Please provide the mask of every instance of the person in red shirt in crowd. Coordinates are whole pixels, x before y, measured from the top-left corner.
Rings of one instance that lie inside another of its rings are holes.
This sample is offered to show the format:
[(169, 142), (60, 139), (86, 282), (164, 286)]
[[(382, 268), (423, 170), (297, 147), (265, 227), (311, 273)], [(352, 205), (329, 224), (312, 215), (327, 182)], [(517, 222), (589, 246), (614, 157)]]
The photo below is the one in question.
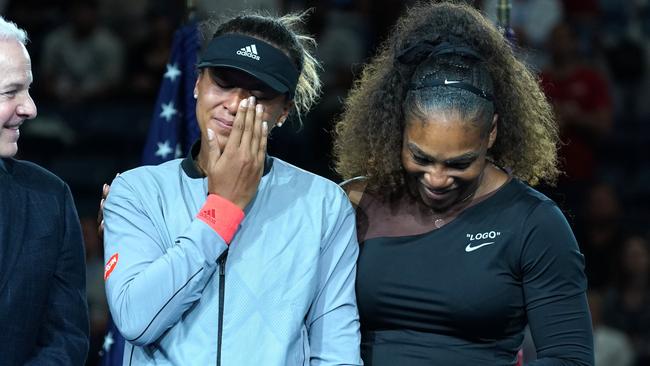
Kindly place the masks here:
[(570, 189), (593, 179), (596, 173), (596, 144), (609, 135), (613, 121), (613, 109), (609, 86), (603, 74), (580, 57), (575, 34), (568, 24), (562, 23), (554, 28), (548, 40), (548, 45), (551, 57), (549, 65), (540, 73), (543, 89), (554, 107), (560, 129), (560, 135), (563, 142), (559, 154), (566, 176), (560, 179), (560, 185)]

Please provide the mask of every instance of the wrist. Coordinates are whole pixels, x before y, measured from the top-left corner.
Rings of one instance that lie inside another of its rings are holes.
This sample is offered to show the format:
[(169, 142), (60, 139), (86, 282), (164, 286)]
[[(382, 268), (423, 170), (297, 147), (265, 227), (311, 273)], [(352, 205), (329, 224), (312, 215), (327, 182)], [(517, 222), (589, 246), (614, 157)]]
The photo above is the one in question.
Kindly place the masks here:
[(198, 213), (197, 218), (205, 223), (209, 226), (223, 238), (226, 244), (230, 244), (240, 224), (244, 217), (243, 209), (238, 205), (223, 197), (213, 193), (209, 193), (205, 203)]

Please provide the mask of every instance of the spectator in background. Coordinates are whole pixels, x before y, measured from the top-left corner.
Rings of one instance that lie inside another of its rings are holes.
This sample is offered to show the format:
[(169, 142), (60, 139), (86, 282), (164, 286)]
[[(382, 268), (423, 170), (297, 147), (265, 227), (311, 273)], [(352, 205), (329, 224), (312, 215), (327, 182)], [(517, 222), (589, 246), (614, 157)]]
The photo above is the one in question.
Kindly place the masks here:
[(595, 366), (632, 366), (635, 358), (635, 354), (629, 339), (625, 333), (619, 330), (602, 323), (602, 303), (603, 301), (601, 293), (590, 289), (588, 292), (588, 301), (591, 314), (594, 334), (594, 344)]
[(96, 1), (98, 18), (102, 19), (104, 25), (110, 28), (124, 42), (127, 49), (135, 44), (142, 42), (149, 30), (149, 23), (146, 19), (148, 14), (156, 9), (163, 9), (168, 10), (168, 14), (182, 15), (181, 8), (185, 5), (178, 1), (135, 0), (92, 0)]
[[(571, 25), (574, 30), (577, 47), (584, 56), (591, 57), (597, 56), (601, 49), (602, 44), (601, 23), (600, 23), (602, 11), (601, 4), (604, 0), (562, 0), (565, 12), (565, 20)], [(634, 2), (632, 1), (618, 1), (618, 4)]]
[(32, 77), (30, 57), (25, 47), (27, 34), (0, 16), (0, 362), (3, 366), (34, 365), (83, 365), (88, 349), (88, 320), (85, 289), (85, 270), (82, 237), (77, 214), (70, 190), (62, 180), (36, 164), (13, 158), (18, 150), (17, 143), (23, 121), (36, 117), (37, 109), (29, 93)]
[(650, 362), (650, 247), (646, 236), (632, 235), (622, 242), (622, 251), (618, 265), (618, 280), (615, 287), (607, 294), (603, 308), (603, 323), (626, 332), (631, 339), (634, 348), (637, 355), (636, 366), (647, 366)]
[(309, 139), (300, 141), (304, 157), (308, 157), (306, 165), (318, 174), (330, 178), (334, 178), (331, 174), (331, 148), (332, 122), (342, 110), (344, 100), (353, 82), (355, 69), (359, 69), (369, 50), (370, 38), (370, 20), (367, 13), (369, 7), (362, 1), (332, 0), (323, 2), (328, 6), (328, 10), (323, 12), (323, 27), (319, 32), (319, 46), (317, 50), (317, 56), (323, 65), (322, 75), (324, 88), (323, 97), (311, 115), (312, 122), (306, 125), (304, 130)]
[[(601, 12), (598, 19), (597, 28), (603, 53), (606, 59), (612, 85), (612, 92), (615, 107), (616, 137), (620, 139), (622, 147), (628, 148), (649, 131), (646, 122), (650, 113), (650, 106), (647, 102), (647, 97), (650, 92), (650, 80), (648, 76), (648, 66), (649, 36), (650, 2), (645, 0), (639, 1), (599, 0)], [(620, 163), (618, 158), (610, 164), (615, 165)], [(627, 163), (639, 166), (638, 162), (633, 161)]]
[(597, 144), (608, 137), (612, 124), (612, 105), (609, 88), (604, 76), (600, 71), (583, 60), (578, 51), (575, 35), (571, 27), (566, 23), (561, 23), (554, 28), (547, 42), (547, 46), (551, 57), (550, 62), (544, 69), (541, 75), (543, 89), (553, 105), (560, 129), (560, 137), (564, 144), (560, 147), (559, 156), (566, 175), (560, 179), (558, 187), (566, 196), (571, 209), (579, 208), (581, 188), (596, 177), (597, 162), (596, 155)]
[(165, 74), (167, 64), (170, 54), (174, 29), (171, 19), (167, 16), (161, 13), (151, 13), (147, 15), (147, 31), (143, 40), (134, 44), (128, 51), (129, 58), (127, 66), (128, 81), (129, 85), (126, 91), (136, 97), (142, 98), (148, 101), (153, 101), (159, 88), (161, 76)]
[(67, 104), (77, 104), (95, 100), (99, 98), (110, 96), (122, 80), (123, 74), (124, 52), (122, 42), (98, 22), (97, 5), (94, 0), (76, 0), (69, 5), (70, 22), (55, 30), (45, 38), (41, 64), (45, 93), (59, 102)]
[[(560, 0), (512, 0), (510, 23), (515, 33), (516, 39), (518, 46), (523, 48), (517, 51), (524, 53), (521, 56), (535, 69), (539, 70), (545, 61), (545, 53), (541, 52), (544, 48), (544, 43), (555, 26), (561, 22), (563, 18), (563, 7)], [(496, 24), (498, 21), (498, 6), (499, 0), (483, 0), (481, 7), (486, 16)]]
[(585, 256), (586, 272), (590, 289), (604, 290), (606, 286), (611, 285), (615, 264), (613, 258), (617, 258), (620, 252), (620, 241), (623, 236), (622, 217), (622, 209), (620, 200), (613, 186), (603, 182), (592, 185), (587, 191), (585, 202), (577, 223), (576, 237), (577, 235), (581, 248)]

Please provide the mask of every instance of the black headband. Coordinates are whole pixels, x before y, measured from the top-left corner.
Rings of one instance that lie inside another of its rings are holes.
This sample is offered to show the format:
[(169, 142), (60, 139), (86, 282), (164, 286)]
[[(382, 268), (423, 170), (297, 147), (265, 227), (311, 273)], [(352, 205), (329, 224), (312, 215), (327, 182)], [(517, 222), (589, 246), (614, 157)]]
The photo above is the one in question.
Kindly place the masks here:
[[(412, 46), (407, 48), (397, 56), (397, 61), (404, 65), (418, 65), (425, 60), (431, 58), (447, 54), (454, 54), (482, 61), (485, 59), (468, 45), (459, 42), (441, 41), (433, 40), (435, 41), (421, 41)], [(443, 86), (456, 88), (466, 90), (474, 94), (491, 102), (495, 99), (491, 94), (467, 82), (456, 80), (450, 80), (430, 79), (414, 82), (409, 85), (409, 90), (415, 90), (430, 87)]]
[(491, 102), (494, 102), (494, 97), (489, 93), (469, 83), (461, 81), (444, 79), (445, 80), (435, 79), (429, 79), (409, 84), (409, 90), (416, 90), (430, 87), (443, 86), (456, 88), (465, 90), (470, 92), (478, 96)]
[(282, 51), (270, 44), (257, 38), (239, 34), (226, 34), (213, 38), (201, 54), (198, 63), (197, 68), (212, 67), (225, 67), (237, 69), (247, 73), (263, 82), (276, 91), (284, 94), (288, 94), (290, 98), (294, 96), (300, 72), (295, 68), (292, 60)]

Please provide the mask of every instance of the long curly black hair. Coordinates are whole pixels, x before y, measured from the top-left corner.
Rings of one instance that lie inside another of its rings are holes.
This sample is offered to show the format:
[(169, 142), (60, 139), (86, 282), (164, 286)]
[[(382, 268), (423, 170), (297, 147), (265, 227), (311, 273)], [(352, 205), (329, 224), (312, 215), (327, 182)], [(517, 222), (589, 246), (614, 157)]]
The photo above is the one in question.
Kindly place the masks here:
[(494, 111), (499, 117), (497, 139), (489, 152), (489, 158), (496, 164), (511, 171), (514, 176), (533, 185), (543, 181), (553, 185), (558, 175), (557, 160), (558, 131), (551, 108), (539, 85), (537, 77), (520, 61), (516, 58), (510, 45), (498, 29), (475, 9), (460, 2), (438, 1), (419, 4), (411, 8), (399, 20), (387, 41), (381, 46), (378, 55), (365, 67), (361, 77), (355, 84), (346, 100), (344, 112), (336, 125), (334, 148), (337, 172), (345, 179), (366, 175), (368, 189), (390, 194), (405, 188), (405, 177), (400, 155), (406, 117), (404, 109), (412, 74), (419, 65), (403, 66), (396, 58), (413, 46), (424, 41), (441, 42), (450, 39), (465, 44), (480, 55), (492, 81), (491, 89), (494, 99)]

